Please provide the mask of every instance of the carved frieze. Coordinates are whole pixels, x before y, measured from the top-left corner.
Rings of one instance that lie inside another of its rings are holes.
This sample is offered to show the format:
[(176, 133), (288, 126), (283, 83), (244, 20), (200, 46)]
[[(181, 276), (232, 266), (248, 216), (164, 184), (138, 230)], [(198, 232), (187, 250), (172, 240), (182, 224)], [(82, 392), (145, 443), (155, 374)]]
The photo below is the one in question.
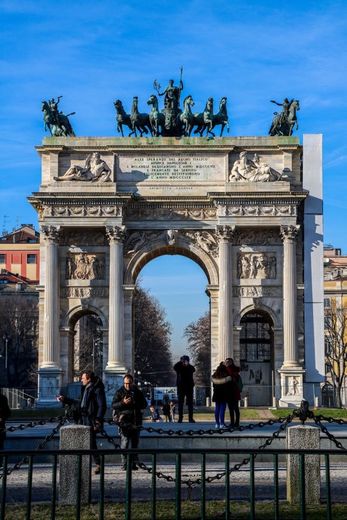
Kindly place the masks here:
[(246, 287), (238, 286), (234, 286), (233, 289), (233, 297), (256, 298), (263, 297), (282, 298), (282, 287), (262, 286), (244, 286)]
[(245, 253), (243, 252), (238, 254), (237, 263), (237, 274), (239, 279), (275, 279), (277, 275), (277, 262), (275, 253)]
[(139, 219), (144, 220), (212, 220), (216, 218), (217, 213), (217, 209), (214, 207), (186, 208), (178, 207), (155, 207), (141, 205), (137, 206), (129, 207), (126, 210), (126, 217), (130, 220), (135, 220)]
[(239, 204), (241, 205), (220, 205), (218, 211), (218, 216), (248, 216), (252, 217), (257, 216), (297, 216), (297, 206), (290, 204), (254, 205), (247, 204), (249, 205)]
[(81, 280), (100, 280), (105, 278), (105, 255), (102, 253), (91, 253), (70, 253), (66, 258), (66, 279)]
[(104, 232), (95, 230), (87, 230), (84, 229), (80, 230), (64, 230), (61, 240), (61, 245), (80, 246), (89, 246), (87, 245), (96, 246), (100, 246), (107, 245), (106, 237)]
[(235, 234), (233, 238), (233, 245), (281, 245), (282, 243), (278, 227), (277, 229), (236, 229)]
[(121, 206), (99, 205), (101, 204), (93, 205), (70, 205), (67, 204), (63, 205), (48, 205), (44, 206), (42, 213), (43, 217), (89, 217), (87, 216), (96, 217), (106, 217), (104, 216), (121, 217), (123, 212), (123, 211)]
[(89, 298), (93, 297), (108, 298), (109, 294), (108, 288), (104, 287), (62, 287), (60, 293), (62, 298)]

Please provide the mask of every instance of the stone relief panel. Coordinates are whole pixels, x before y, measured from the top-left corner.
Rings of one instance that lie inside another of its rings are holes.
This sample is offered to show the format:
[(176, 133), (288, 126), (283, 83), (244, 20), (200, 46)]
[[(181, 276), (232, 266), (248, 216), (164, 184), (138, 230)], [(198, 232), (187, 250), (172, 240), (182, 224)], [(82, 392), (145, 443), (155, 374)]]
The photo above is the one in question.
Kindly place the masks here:
[(106, 236), (104, 231), (91, 230), (91, 231), (83, 229), (84, 230), (64, 230), (61, 241), (61, 245), (76, 246), (89, 246), (87, 245), (96, 246), (101, 246), (108, 245), (106, 240)]
[(107, 216), (117, 217), (121, 217), (123, 212), (122, 207), (120, 206), (104, 206), (99, 204), (97, 205), (69, 205), (65, 204), (63, 205), (56, 205), (44, 206), (42, 213), (42, 216), (47, 217), (81, 217), (88, 216), (95, 217), (93, 216), (102, 217)]
[(236, 245), (282, 245), (282, 242), (279, 229), (262, 229), (247, 229), (241, 230), (236, 228), (235, 234), (233, 238), (233, 244)]
[(103, 183), (112, 181), (111, 174), (111, 169), (105, 161), (101, 157), (99, 152), (93, 152), (86, 157), (83, 164), (77, 164), (72, 165), (61, 175), (54, 177), (54, 180), (59, 182), (66, 181), (95, 182), (99, 182)]
[(242, 151), (239, 155), (239, 158), (233, 163), (229, 177), (229, 182), (235, 182), (239, 181), (244, 182), (270, 182), (282, 180), (282, 173), (273, 168), (259, 156), (255, 152), (251, 159), (249, 155), (246, 151)]
[(95, 253), (91, 254), (81, 252), (83, 253), (70, 253), (66, 258), (66, 279), (71, 280), (100, 280), (105, 278), (105, 254), (101, 253)]
[(277, 276), (277, 261), (275, 253), (245, 253), (243, 252), (238, 254), (237, 261), (237, 276), (241, 279), (275, 279)]
[(213, 207), (186, 208), (178, 207), (158, 207), (144, 206), (138, 205), (140, 206), (131, 206), (126, 208), (126, 217), (130, 220), (135, 220), (139, 219), (144, 220), (181, 220), (212, 220), (216, 218), (217, 213), (217, 209)]
[(218, 257), (219, 248), (219, 244), (217, 239), (215, 233), (208, 231), (185, 231), (183, 234), (189, 238), (194, 244), (206, 252), (214, 257)]
[(61, 289), (61, 294), (60, 292), (62, 298), (86, 298), (93, 297), (108, 298), (109, 294), (108, 288), (104, 287), (65, 287)]

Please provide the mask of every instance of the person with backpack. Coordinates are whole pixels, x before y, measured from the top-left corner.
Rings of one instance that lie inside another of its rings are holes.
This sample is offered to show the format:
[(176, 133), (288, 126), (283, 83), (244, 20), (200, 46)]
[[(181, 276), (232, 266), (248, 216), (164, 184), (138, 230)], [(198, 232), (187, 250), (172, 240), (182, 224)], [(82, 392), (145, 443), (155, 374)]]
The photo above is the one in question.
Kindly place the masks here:
[(240, 419), (239, 402), (241, 398), (241, 393), (243, 385), (242, 380), (240, 374), (240, 368), (234, 364), (233, 358), (227, 358), (225, 361), (225, 365), (229, 376), (231, 376), (231, 380), (229, 386), (229, 394), (227, 402), (229, 410), (230, 416), (230, 427), (239, 427), (240, 423)]

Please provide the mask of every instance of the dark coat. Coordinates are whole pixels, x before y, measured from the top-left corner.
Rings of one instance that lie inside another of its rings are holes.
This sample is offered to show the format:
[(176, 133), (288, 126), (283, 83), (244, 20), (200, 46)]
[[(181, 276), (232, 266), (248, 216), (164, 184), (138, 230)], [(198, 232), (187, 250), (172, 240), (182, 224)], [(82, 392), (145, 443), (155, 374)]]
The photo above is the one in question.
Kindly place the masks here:
[[(65, 397), (63, 403), (76, 408), (77, 422), (86, 425), (94, 426), (96, 422), (102, 424), (106, 410), (106, 399), (104, 385), (100, 378), (97, 377), (91, 384), (81, 387), (81, 400), (77, 404), (75, 400)], [(86, 391), (86, 398), (84, 401), (84, 394)]]
[(228, 400), (228, 402), (233, 402), (238, 401), (241, 399), (241, 395), (238, 383), (240, 378), (240, 368), (235, 365), (230, 365), (232, 366), (226, 367), (229, 375), (231, 376), (230, 389), (230, 396)]
[(189, 364), (185, 365), (180, 361), (173, 366), (177, 374), (177, 383), (176, 381), (178, 391), (183, 390), (192, 390), (194, 386), (194, 382), (193, 375), (195, 371), (195, 367)]
[(6, 420), (11, 415), (11, 411), (9, 407), (7, 397), (1, 394), (0, 395), (0, 441), (4, 441), (6, 434), (6, 428), (5, 424)]
[[(139, 390), (136, 385), (132, 385), (129, 391), (123, 386), (118, 389), (115, 394), (112, 403), (112, 408), (114, 411), (114, 415), (120, 417), (121, 416), (125, 417), (128, 422), (131, 422), (137, 426), (140, 426), (142, 423), (142, 410), (147, 407), (147, 402), (141, 390)], [(129, 397), (127, 396), (132, 396), (132, 402), (127, 404), (123, 402), (124, 397)]]

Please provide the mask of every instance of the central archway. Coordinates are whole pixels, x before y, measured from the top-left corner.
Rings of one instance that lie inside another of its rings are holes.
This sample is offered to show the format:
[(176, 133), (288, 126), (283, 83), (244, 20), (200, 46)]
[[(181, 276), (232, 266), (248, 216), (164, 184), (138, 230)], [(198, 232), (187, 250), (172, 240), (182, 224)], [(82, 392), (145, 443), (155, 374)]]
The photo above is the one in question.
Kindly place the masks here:
[(274, 349), (273, 322), (269, 314), (263, 310), (255, 309), (246, 313), (241, 319), (240, 346), (241, 375), (244, 385), (243, 394), (248, 396), (248, 403), (252, 406), (266, 406), (271, 405), (272, 399), (272, 377), (274, 358)]

